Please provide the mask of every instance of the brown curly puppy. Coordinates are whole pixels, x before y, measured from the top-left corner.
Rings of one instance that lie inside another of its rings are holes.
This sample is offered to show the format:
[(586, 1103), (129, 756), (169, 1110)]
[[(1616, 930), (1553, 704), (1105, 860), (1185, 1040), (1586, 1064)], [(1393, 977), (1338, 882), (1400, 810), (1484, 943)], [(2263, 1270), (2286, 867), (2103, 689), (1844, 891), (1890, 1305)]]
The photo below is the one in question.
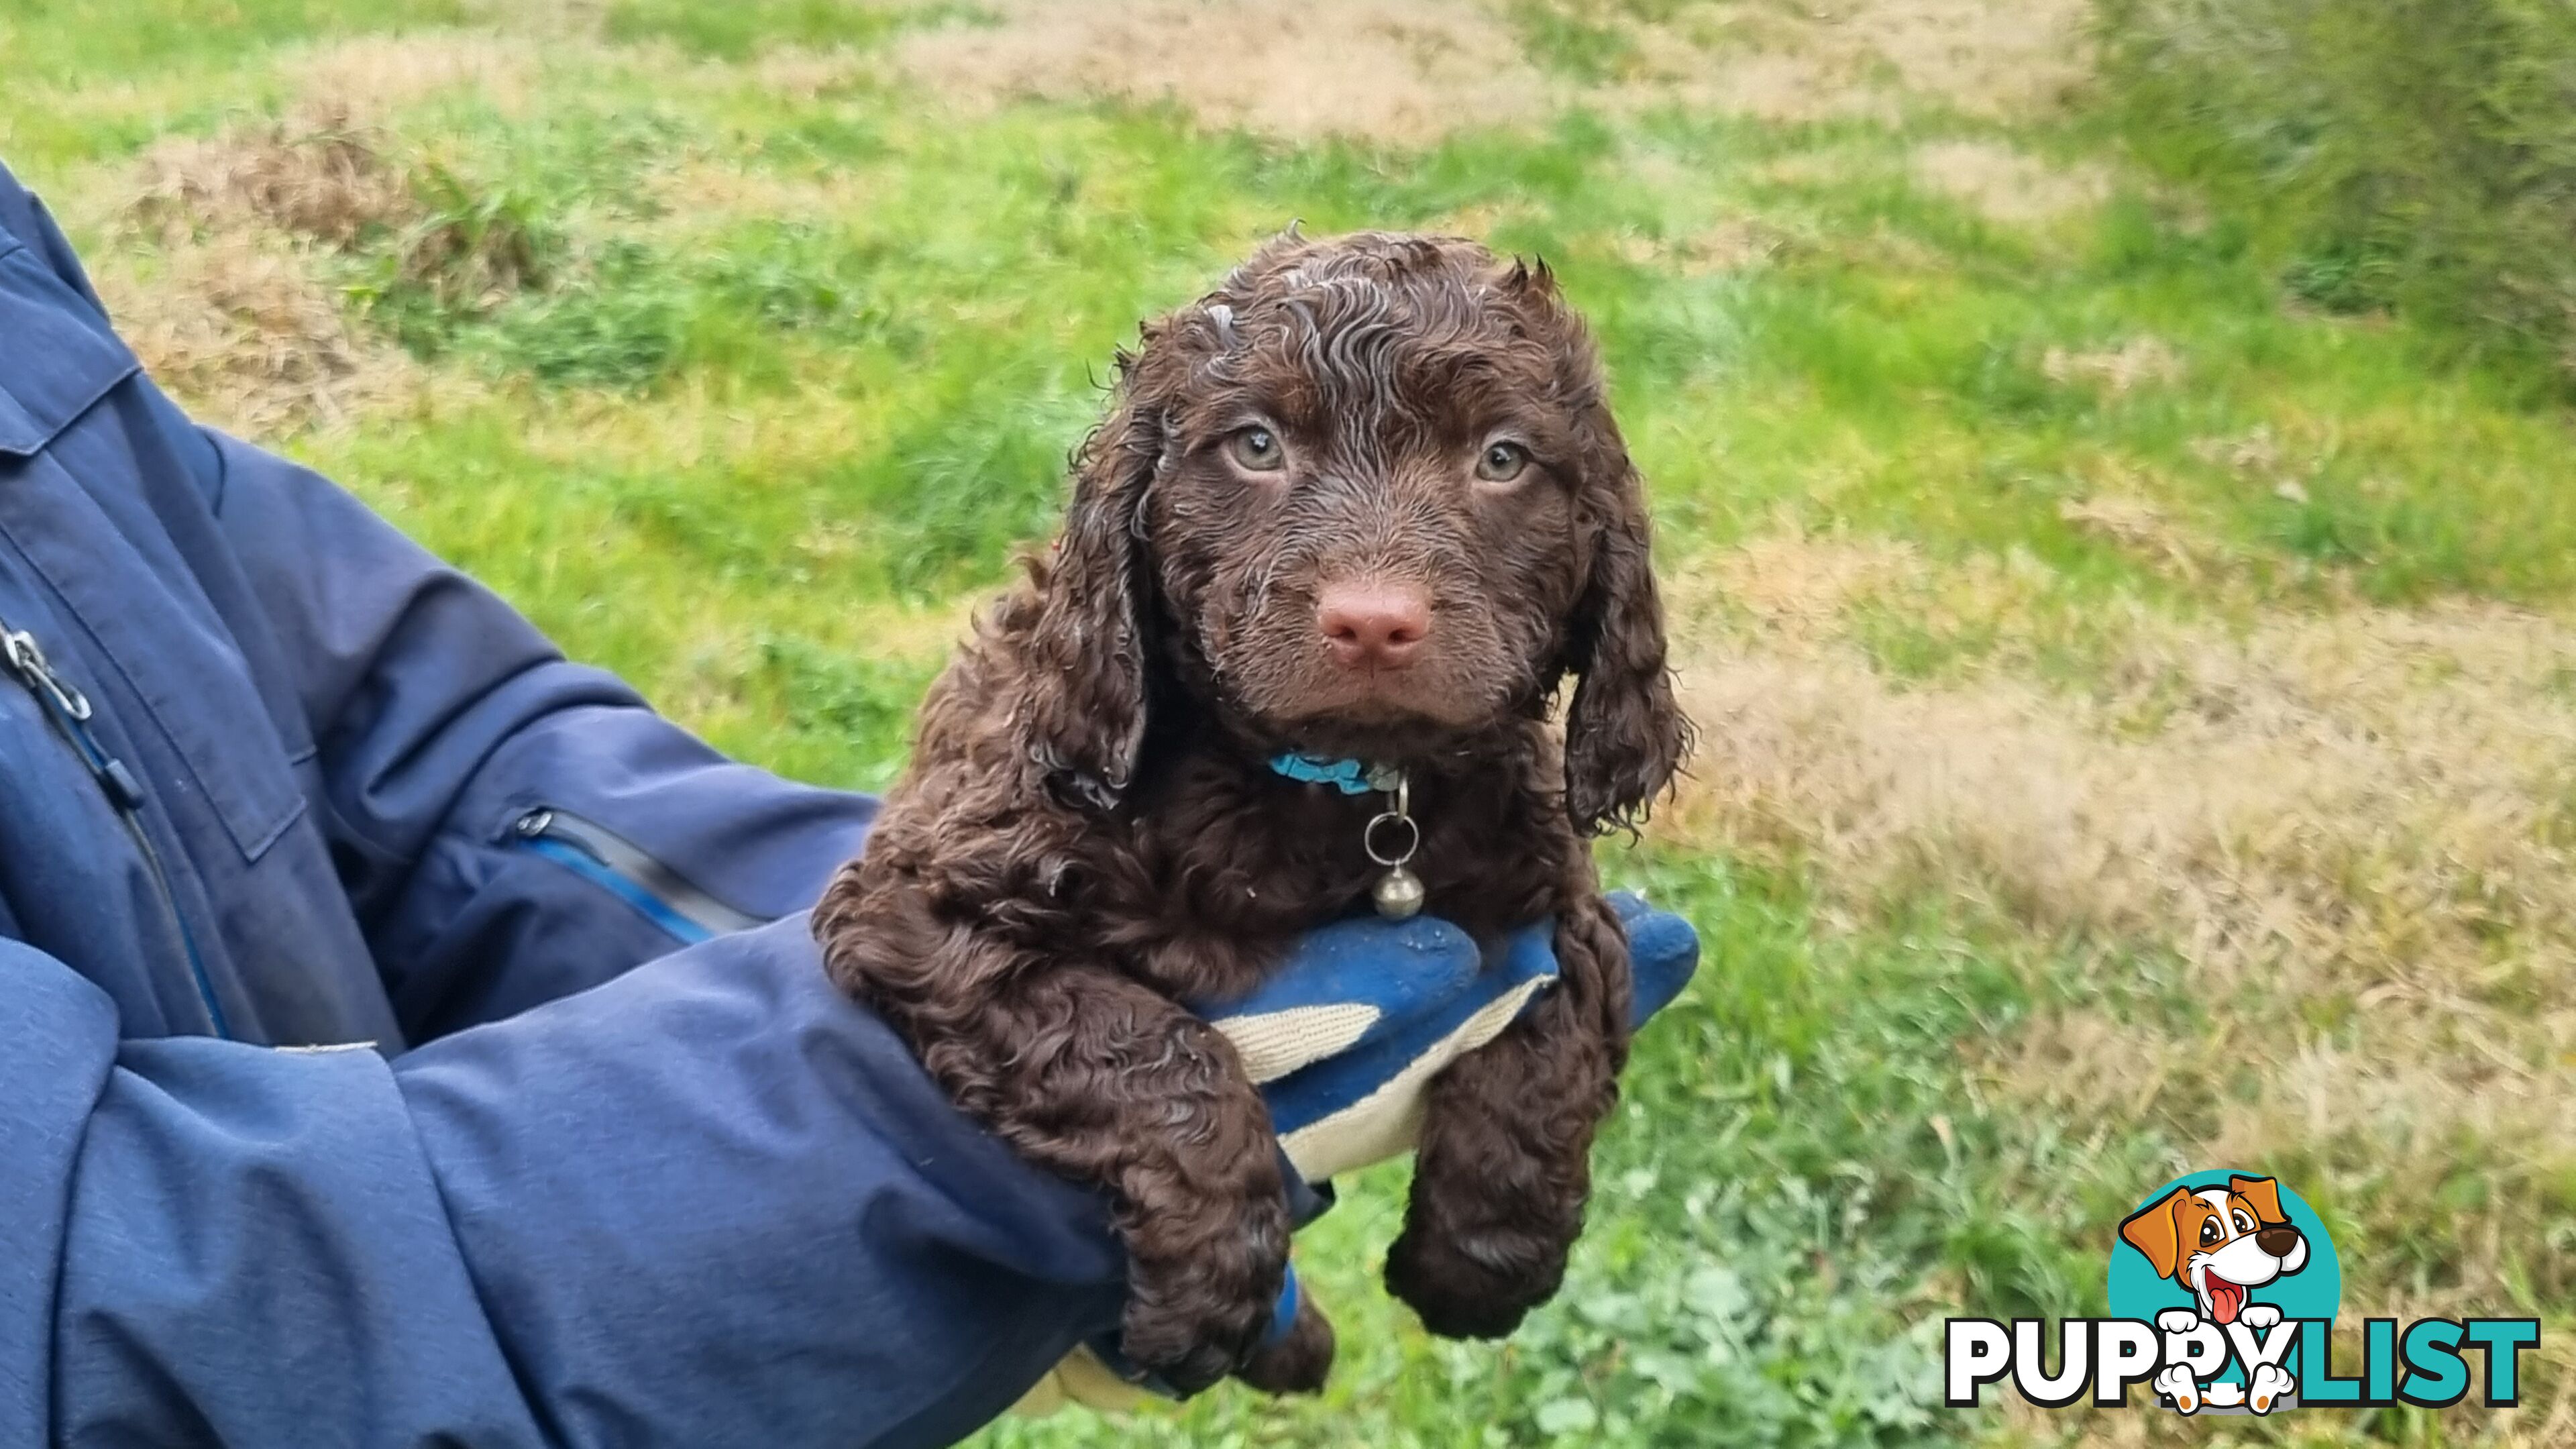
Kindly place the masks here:
[[(1630, 987), (1626, 937), (1599, 890), (1584, 836), (1634, 820), (1671, 779), (1690, 736), (1673, 700), (1640, 486), (1606, 402), (1593, 346), (1549, 276), (1462, 240), (1374, 234), (1310, 241), (1291, 234), (1265, 248), (1209, 295), (1144, 329), (1106, 420), (1081, 449), (1065, 530), (927, 694), (911, 769), (893, 789), (862, 858), (842, 870), (814, 919), (836, 980), (884, 1015), (961, 1105), (1036, 1163), (1107, 1189), (1131, 1263), (1123, 1352), (1187, 1391), (1234, 1371), (1273, 1391), (1320, 1385), (1333, 1339), (1310, 1297), (1290, 1335), (1257, 1353), (1289, 1251), (1281, 1164), (1264, 1106), (1224, 1038), (1178, 1004), (1248, 991), (1303, 931), (1368, 905), (1384, 871), (1363, 849), (1363, 829), (1388, 799), (1283, 777), (1270, 763), (1284, 752), (1355, 759), (1406, 773), (1427, 907), (1484, 941), (1553, 913), (1561, 984), (1505, 1033), (1430, 1085), (1406, 1224), (1387, 1261), (1387, 1284), (1439, 1334), (1498, 1337), (1556, 1290), (1588, 1196), (1588, 1150), (1626, 1056)], [(1566, 676), (1576, 680), (1559, 747), (1547, 719)]]

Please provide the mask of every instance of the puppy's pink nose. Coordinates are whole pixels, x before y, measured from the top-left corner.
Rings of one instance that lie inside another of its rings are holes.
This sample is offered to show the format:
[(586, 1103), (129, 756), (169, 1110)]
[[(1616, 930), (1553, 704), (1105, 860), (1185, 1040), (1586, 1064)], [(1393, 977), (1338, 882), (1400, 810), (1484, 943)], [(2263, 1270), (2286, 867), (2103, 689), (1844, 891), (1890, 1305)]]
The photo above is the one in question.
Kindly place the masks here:
[(1420, 590), (1401, 585), (1328, 586), (1318, 603), (1318, 626), (1337, 664), (1350, 668), (1394, 668), (1409, 664), (1430, 632), (1430, 606)]

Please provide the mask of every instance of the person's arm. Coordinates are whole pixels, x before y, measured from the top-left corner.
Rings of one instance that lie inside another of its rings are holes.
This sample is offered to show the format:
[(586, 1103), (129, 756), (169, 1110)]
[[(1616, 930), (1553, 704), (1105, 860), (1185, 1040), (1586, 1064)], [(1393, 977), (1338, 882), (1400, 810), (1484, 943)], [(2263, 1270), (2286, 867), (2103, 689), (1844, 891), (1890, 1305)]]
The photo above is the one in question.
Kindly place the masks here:
[[(1117, 1324), (1125, 1271), (1100, 1198), (1032, 1169), (954, 1110), (887, 1028), (829, 987), (800, 915), (679, 952), (582, 994), (437, 1041), (389, 1063), (366, 1049), (290, 1052), (199, 1038), (121, 1043), (108, 999), (65, 967), (19, 944), (0, 943), (0, 1265), (0, 1443), (629, 1445), (918, 1446), (951, 1443), (1010, 1403), (1077, 1344)], [(1270, 984), (1220, 1019), (1243, 1047), (1300, 1162), (1318, 1173), (1357, 1163), (1438, 1063), (1491, 1032), (1552, 975), (1542, 928), (1486, 962), (1454, 926), (1420, 919), (1345, 921), (1312, 935)], [(1687, 925), (1636, 910), (1641, 1011), (1677, 993), (1696, 955)]]
[(185, 1444), (914, 1446), (950, 1443), (998, 1411), (1083, 1336), (1116, 1323), (1123, 1269), (1096, 1198), (1031, 1170), (949, 1107), (889, 1031), (829, 988), (801, 917), (676, 953), (575, 998), (435, 1042), (390, 1064), (370, 1050), (288, 1052), (197, 1038), (121, 1043), (107, 999), (65, 967), (22, 946), (0, 942), (0, 1335), (0, 1441)]
[(492, 592), (440, 562), (318, 473), (212, 433), (215, 509), (298, 692), (315, 740), (328, 803), (320, 818), (405, 1028), (417, 1041), (577, 991), (694, 938), (805, 909), (838, 865), (857, 853), (876, 806), (869, 798), (790, 782), (718, 755), (605, 672), (574, 664)]

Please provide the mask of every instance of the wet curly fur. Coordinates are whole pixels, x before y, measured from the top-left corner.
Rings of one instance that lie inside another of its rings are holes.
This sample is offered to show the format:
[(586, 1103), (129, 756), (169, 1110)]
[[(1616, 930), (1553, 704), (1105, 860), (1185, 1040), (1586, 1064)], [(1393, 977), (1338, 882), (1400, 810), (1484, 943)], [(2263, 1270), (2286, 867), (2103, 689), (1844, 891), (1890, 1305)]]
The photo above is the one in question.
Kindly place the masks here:
[[(1591, 341), (1548, 275), (1462, 240), (1370, 234), (1310, 241), (1292, 234), (1267, 246), (1203, 299), (1145, 327), (1103, 423), (1081, 448), (1063, 535), (992, 610), (925, 700), (911, 768), (890, 793), (863, 857), (842, 870), (814, 918), (834, 979), (883, 1015), (960, 1105), (1036, 1163), (1106, 1190), (1130, 1261), (1122, 1351), (1186, 1391), (1233, 1373), (1274, 1392), (1320, 1386), (1332, 1357), (1332, 1332), (1310, 1296), (1286, 1338), (1260, 1347), (1289, 1252), (1282, 1168), (1265, 1106), (1224, 1038), (1180, 1005), (1248, 991), (1313, 926), (1366, 908), (1376, 877), (1359, 837), (1381, 800), (1281, 778), (1265, 762), (1283, 749), (1401, 764), (1409, 773), (1429, 909), (1484, 941), (1553, 914), (1562, 982), (1505, 1033), (1430, 1083), (1406, 1222), (1385, 1267), (1388, 1287), (1445, 1336), (1502, 1336), (1556, 1290), (1588, 1196), (1588, 1152), (1626, 1055), (1631, 982), (1624, 931), (1599, 891), (1585, 837), (1635, 820), (1672, 777), (1690, 736), (1672, 697), (1640, 484), (1610, 413)], [(1404, 668), (1352, 668), (1318, 632), (1322, 592), (1355, 579), (1410, 587), (1427, 606), (1428, 638)], [(1548, 717), (1569, 677), (1561, 745)]]

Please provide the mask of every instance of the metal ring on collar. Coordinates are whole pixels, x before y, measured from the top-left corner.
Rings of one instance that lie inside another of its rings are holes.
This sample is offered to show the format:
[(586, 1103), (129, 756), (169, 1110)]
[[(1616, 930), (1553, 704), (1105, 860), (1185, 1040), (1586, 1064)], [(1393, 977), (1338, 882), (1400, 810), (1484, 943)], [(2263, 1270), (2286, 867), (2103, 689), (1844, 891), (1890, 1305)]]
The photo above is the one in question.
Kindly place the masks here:
[[(1393, 868), (1408, 863), (1420, 848), (1421, 836), (1418, 824), (1407, 815), (1392, 810), (1375, 816), (1363, 830), (1363, 846), (1370, 859), (1380, 866)], [(1404, 827), (1406, 842), (1401, 851), (1389, 853), (1380, 849), (1378, 843), (1380, 828), (1391, 823)]]

